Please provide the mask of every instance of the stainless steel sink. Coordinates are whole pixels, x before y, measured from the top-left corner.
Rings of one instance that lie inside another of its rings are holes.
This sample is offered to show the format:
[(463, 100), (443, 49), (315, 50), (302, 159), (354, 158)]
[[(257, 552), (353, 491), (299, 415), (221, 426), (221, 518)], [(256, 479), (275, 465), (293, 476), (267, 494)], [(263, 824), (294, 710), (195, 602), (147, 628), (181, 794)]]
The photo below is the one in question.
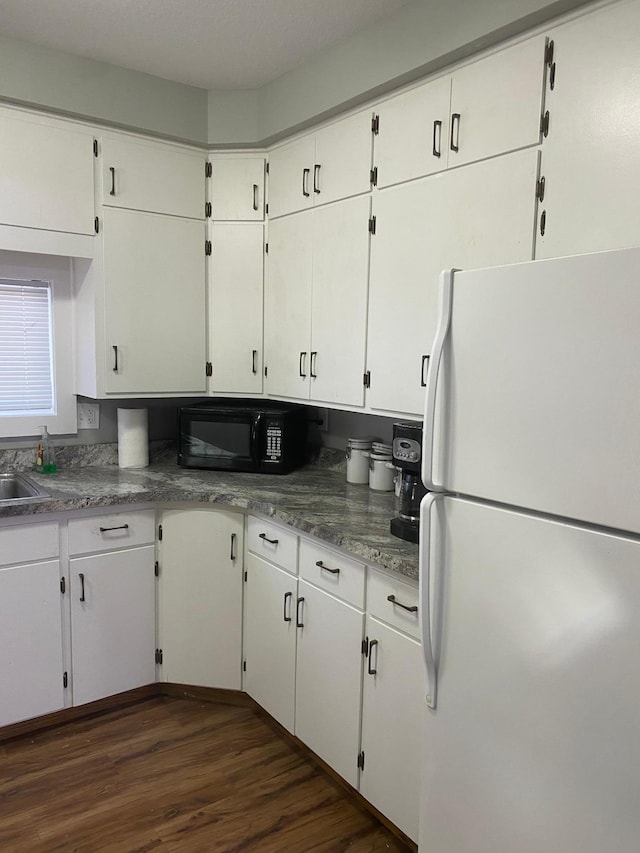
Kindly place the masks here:
[(33, 479), (22, 473), (0, 473), (0, 506), (11, 504), (24, 503), (39, 500), (50, 497), (50, 493), (43, 487), (36, 483)]

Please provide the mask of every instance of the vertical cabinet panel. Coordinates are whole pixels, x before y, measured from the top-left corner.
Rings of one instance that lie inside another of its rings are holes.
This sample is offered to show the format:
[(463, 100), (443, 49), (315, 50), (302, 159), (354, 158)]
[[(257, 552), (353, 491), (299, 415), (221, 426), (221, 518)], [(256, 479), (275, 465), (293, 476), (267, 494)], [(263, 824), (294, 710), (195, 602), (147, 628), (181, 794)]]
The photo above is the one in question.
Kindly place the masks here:
[(208, 274), (208, 314), (209, 360), (214, 368), (210, 385), (215, 393), (234, 393), (261, 394), (263, 385), (263, 290), (264, 240), (263, 225), (256, 223), (225, 223), (216, 222), (211, 225), (212, 252)]
[(104, 214), (105, 360), (105, 381), (107, 393), (140, 393), (205, 392), (205, 230), (202, 222), (124, 210), (106, 209)]
[(210, 156), (212, 166), (211, 189), (211, 219), (218, 220), (262, 221), (264, 217), (265, 202), (264, 195), (265, 173), (265, 157), (236, 157), (227, 155), (223, 157)]
[(360, 793), (413, 840), (417, 840), (419, 819), (420, 764), (419, 759), (422, 715), (424, 711), (424, 677), (420, 643), (369, 616), (366, 622), (366, 635), (370, 643), (376, 641), (368, 657), (368, 668), (364, 673), (362, 719), (362, 749), (364, 753), (364, 768), (360, 775)]
[(546, 104), (550, 114), (549, 134), (542, 144), (542, 173), (545, 178), (545, 199), (541, 207), (545, 212), (544, 235), (539, 228), (536, 243), (536, 258), (545, 258), (638, 245), (638, 223), (640, 219), (640, 195), (636, 190), (640, 144), (640, 126), (638, 100), (638, 80), (640, 76), (640, 8), (636, 2), (615, 3), (549, 32), (554, 42), (554, 60), (557, 64), (554, 88), (547, 91)]
[(424, 391), (422, 384), (435, 331), (437, 317), (439, 273), (446, 268), (471, 268), (531, 260), (536, 206), (535, 193), (538, 159), (537, 150), (526, 150), (470, 166), (462, 170), (453, 170), (381, 192), (375, 196), (373, 211), (376, 218), (376, 235), (372, 238), (367, 366), (371, 371), (371, 387), (367, 393), (367, 402), (372, 408), (417, 414), (423, 411)]
[(246, 665), (244, 676), (244, 689), (270, 714), (290, 732), (294, 733), (295, 711), (296, 638), (296, 612), (297, 578), (252, 554), (248, 554), (246, 563), (247, 581), (245, 586), (244, 635), (244, 658)]
[(362, 612), (336, 599), (301, 579), (299, 585), (299, 614), (303, 627), (298, 628), (295, 732), (298, 737), (351, 784), (356, 788), (358, 779), (357, 755), (360, 720), (360, 692), (362, 665), (361, 647), (363, 623)]
[(160, 646), (163, 652), (162, 679), (167, 682), (237, 690), (241, 688), (243, 531), (243, 516), (234, 513), (192, 510), (169, 510), (162, 513), (163, 536), (161, 546), (160, 571)]
[(72, 627), (71, 638), (74, 705), (79, 705), (155, 682), (155, 606), (154, 545), (70, 559), (70, 584)]
[(93, 135), (87, 132), (47, 124), (44, 119), (22, 118), (8, 110), (1, 110), (0, 118), (0, 223), (9, 225), (90, 235), (94, 235), (94, 170)]
[(315, 148), (313, 136), (307, 136), (271, 151), (269, 155), (269, 214), (271, 218), (310, 208), (314, 203), (312, 187), (312, 172)]
[(385, 101), (376, 108), (379, 119), (379, 130), (374, 142), (374, 164), (377, 169), (377, 186), (381, 188), (417, 177), (425, 176), (446, 169), (449, 146), (449, 113), (451, 77), (445, 76)]
[(107, 137), (102, 140), (102, 201), (103, 205), (153, 212), (198, 219), (204, 219), (205, 191), (205, 154), (137, 140), (114, 137)]
[(268, 367), (267, 386), (271, 394), (288, 397), (308, 398), (311, 326), (311, 297), (313, 224), (312, 213), (308, 212), (271, 222), (269, 226), (269, 250), (265, 308), (266, 362)]
[(0, 697), (0, 727), (61, 709), (64, 705), (62, 638), (62, 621), (59, 560), (55, 559), (37, 563), (0, 567), (0, 679), (2, 686)]
[(334, 123), (318, 131), (315, 136), (315, 151), (311, 184), (314, 197), (315, 206), (369, 191), (371, 162), (372, 138), (370, 112), (364, 111)]
[(313, 248), (310, 365), (310, 398), (314, 401), (361, 406), (364, 400), (363, 374), (365, 367), (366, 323), (368, 282), (369, 234), (367, 228), (371, 201), (367, 198), (356, 198), (313, 211)]
[(545, 39), (540, 36), (511, 47), (461, 68), (452, 75), (451, 106), (451, 123), (449, 137), (448, 166), (457, 166), (538, 143), (540, 136), (540, 126), (543, 92)]

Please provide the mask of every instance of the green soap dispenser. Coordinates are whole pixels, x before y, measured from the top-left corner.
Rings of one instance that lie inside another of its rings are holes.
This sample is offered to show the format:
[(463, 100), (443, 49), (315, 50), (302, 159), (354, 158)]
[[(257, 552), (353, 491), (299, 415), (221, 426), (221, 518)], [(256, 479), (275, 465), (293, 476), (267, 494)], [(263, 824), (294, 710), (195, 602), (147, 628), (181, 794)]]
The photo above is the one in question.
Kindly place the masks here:
[(38, 469), (44, 473), (55, 473), (57, 469), (55, 458), (55, 449), (45, 424), (42, 428), (42, 433), (38, 455), (42, 462)]

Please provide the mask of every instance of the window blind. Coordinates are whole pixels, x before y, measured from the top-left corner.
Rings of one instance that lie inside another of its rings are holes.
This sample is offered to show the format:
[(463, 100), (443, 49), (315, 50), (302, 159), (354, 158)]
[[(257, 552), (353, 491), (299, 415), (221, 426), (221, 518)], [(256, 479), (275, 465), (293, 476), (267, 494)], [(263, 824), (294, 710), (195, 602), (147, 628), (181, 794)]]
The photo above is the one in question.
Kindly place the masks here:
[(47, 282), (0, 279), (0, 416), (19, 416), (52, 413), (54, 408), (54, 394), (52, 344), (51, 285)]

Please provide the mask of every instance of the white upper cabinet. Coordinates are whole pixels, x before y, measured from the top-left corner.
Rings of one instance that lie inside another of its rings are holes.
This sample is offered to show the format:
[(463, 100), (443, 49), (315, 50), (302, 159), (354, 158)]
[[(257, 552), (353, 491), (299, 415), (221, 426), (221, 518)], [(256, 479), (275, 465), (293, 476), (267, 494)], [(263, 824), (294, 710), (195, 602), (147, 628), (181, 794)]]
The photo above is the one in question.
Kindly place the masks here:
[(101, 140), (102, 170), (102, 201), (103, 205), (167, 214), (190, 218), (205, 219), (205, 153), (159, 143), (115, 136), (106, 136)]
[(269, 214), (272, 218), (370, 191), (371, 151), (371, 115), (367, 110), (334, 123), (316, 132), (274, 149), (269, 154)]
[(262, 393), (263, 355), (263, 301), (264, 227), (261, 223), (241, 222), (213, 222), (210, 227), (212, 251), (208, 272), (208, 319), (209, 359), (211, 366), (210, 390), (218, 394), (230, 393), (257, 394)]
[(449, 114), (451, 77), (447, 75), (383, 102), (377, 109), (377, 130), (374, 141), (374, 165), (377, 187), (384, 187), (445, 169), (447, 165), (449, 138)]
[(0, 109), (0, 224), (88, 235), (94, 235), (94, 173), (93, 134), (83, 129), (8, 109)]
[(419, 415), (423, 412), (426, 372), (437, 319), (439, 274), (443, 269), (455, 267), (463, 269), (523, 261), (532, 259), (536, 204), (535, 195), (538, 159), (538, 150), (521, 151), (384, 190), (374, 196), (373, 211), (376, 221), (376, 233), (371, 239), (371, 259), (367, 366), (371, 374), (366, 400), (368, 408)]
[(544, 199), (540, 207), (540, 221), (544, 211), (544, 228), (538, 227), (536, 258), (544, 258), (639, 245), (640, 195), (637, 190), (640, 143), (640, 104), (638, 93), (640, 74), (640, 5), (630, 1), (607, 6), (548, 33), (553, 42), (554, 85), (547, 87), (546, 106), (549, 111), (549, 133), (543, 141), (541, 172), (545, 179)]
[(448, 164), (450, 168), (539, 143), (543, 92), (545, 40), (541, 35), (498, 52), (458, 70), (452, 76)]
[(104, 321), (104, 383), (106, 392), (118, 394), (187, 393), (204, 392), (206, 388), (205, 363), (205, 227), (204, 222), (127, 210), (107, 209), (104, 213), (103, 229)]
[(260, 221), (264, 220), (265, 201), (264, 197), (265, 179), (265, 157), (224, 155), (225, 156), (210, 156), (211, 170), (210, 190), (211, 216), (212, 220), (227, 220)]

